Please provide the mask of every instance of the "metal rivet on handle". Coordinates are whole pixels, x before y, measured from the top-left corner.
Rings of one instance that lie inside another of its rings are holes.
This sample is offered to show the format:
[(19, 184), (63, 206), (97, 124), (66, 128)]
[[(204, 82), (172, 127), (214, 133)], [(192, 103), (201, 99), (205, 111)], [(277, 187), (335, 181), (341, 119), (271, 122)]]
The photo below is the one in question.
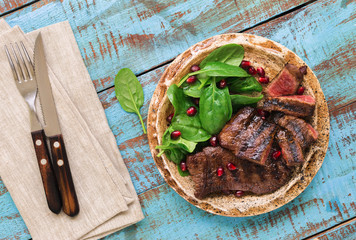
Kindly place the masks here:
[(58, 148), (60, 145), (61, 144), (57, 141), (53, 143), (53, 146), (56, 148)]
[(46, 165), (47, 161), (46, 159), (41, 159), (40, 163), (43, 165)]
[(57, 165), (61, 167), (61, 165), (62, 167), (64, 163), (62, 159), (60, 159), (57, 161)]
[(42, 141), (38, 139), (39, 140), (35, 140), (37, 141), (35, 142), (37, 146), (41, 146), (42, 142)]

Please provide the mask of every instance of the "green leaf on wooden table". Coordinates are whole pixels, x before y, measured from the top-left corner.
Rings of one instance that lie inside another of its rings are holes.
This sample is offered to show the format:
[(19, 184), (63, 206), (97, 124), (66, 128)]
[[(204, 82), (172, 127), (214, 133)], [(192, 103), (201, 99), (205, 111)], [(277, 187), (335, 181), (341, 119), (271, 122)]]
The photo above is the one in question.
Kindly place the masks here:
[(202, 126), (208, 133), (212, 134), (216, 134), (223, 128), (227, 121), (229, 121), (232, 115), (232, 109), (231, 100), (228, 88), (221, 89), (217, 88), (214, 80), (210, 86), (205, 89), (200, 99), (200, 111), (199, 115)]
[(206, 74), (206, 76), (211, 77), (246, 77), (250, 76), (245, 70), (237, 66), (234, 66), (220, 62), (208, 62), (203, 69), (200, 70), (195, 72), (192, 72), (183, 77), (178, 85), (179, 86), (181, 86), (187, 79), (190, 76), (201, 74)]
[(120, 104), (125, 111), (135, 113), (139, 116), (140, 121), (142, 125), (143, 131), (146, 135), (146, 130), (139, 110), (142, 106), (144, 101), (143, 89), (135, 75), (131, 70), (127, 68), (122, 68), (118, 73), (115, 78), (115, 90), (116, 96)]
[(260, 92), (262, 91), (262, 87), (260, 83), (257, 81), (255, 77), (251, 76), (250, 77), (244, 78), (229, 78), (227, 79), (229, 90), (235, 93), (246, 92), (252, 92), (257, 91), (255, 92)]
[(230, 95), (232, 105), (234, 112), (238, 110), (238, 109), (246, 106), (250, 106), (257, 103), (259, 101), (263, 98), (263, 94), (259, 94), (261, 95), (255, 97), (251, 96), (242, 95), (234, 94), (235, 95)]
[(244, 49), (241, 45), (235, 44), (228, 44), (218, 48), (209, 54), (199, 65), (201, 69), (205, 67), (208, 62), (220, 62), (225, 63), (230, 65), (239, 66), (244, 56)]

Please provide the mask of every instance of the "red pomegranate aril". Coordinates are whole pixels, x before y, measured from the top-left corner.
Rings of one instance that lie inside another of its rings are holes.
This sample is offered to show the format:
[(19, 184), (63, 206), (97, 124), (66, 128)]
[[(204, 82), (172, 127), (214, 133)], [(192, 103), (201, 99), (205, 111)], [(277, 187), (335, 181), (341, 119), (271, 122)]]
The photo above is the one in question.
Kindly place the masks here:
[(252, 64), (248, 61), (243, 60), (241, 63), (241, 67), (245, 69), (248, 69), (251, 65)]
[(199, 69), (201, 68), (197, 65), (193, 65), (191, 68), (191, 71), (194, 72), (201, 70)]
[(188, 77), (189, 78), (185, 81), (189, 84), (192, 84), (196, 82), (197, 78), (196, 76), (192, 76)]
[(212, 136), (209, 140), (210, 145), (214, 147), (216, 147), (218, 144), (218, 140), (216, 136)]
[(300, 87), (299, 89), (298, 87), (297, 94), (299, 95), (303, 95), (303, 94), (305, 90), (305, 88), (304, 87)]
[(258, 81), (262, 84), (268, 84), (269, 82), (269, 77), (265, 76), (266, 77), (259, 77)]
[(262, 67), (258, 67), (256, 70), (258, 75), (261, 77), (265, 77), (265, 72), (263, 68)]
[(187, 171), (187, 166), (185, 161), (183, 161), (180, 163), (180, 167), (182, 171)]
[(177, 130), (175, 132), (174, 130), (171, 134), (171, 138), (175, 140), (176, 139), (177, 139), (181, 136), (181, 132)]
[(266, 119), (269, 115), (269, 112), (265, 111), (261, 109), (257, 109), (257, 113), (260, 117), (261, 116), (262, 119)]
[(224, 169), (222, 167), (218, 167), (217, 172), (217, 176), (220, 177), (224, 174)]
[(175, 113), (171, 113), (167, 118), (166, 120), (167, 120), (170, 124), (173, 118), (174, 114)]
[(192, 106), (188, 108), (187, 111), (186, 110), (188, 116), (193, 116), (197, 113), (197, 109), (193, 106)]
[(244, 191), (238, 190), (235, 192), (235, 196), (238, 197), (242, 197), (244, 195)]
[(221, 89), (225, 88), (227, 85), (227, 83), (225, 79), (223, 79), (218, 83), (218, 87)]
[(275, 161), (276, 160), (281, 156), (281, 151), (275, 151), (274, 153), (273, 151), (272, 157)]
[(193, 103), (198, 106), (199, 106), (199, 104), (200, 98), (193, 98)]
[(233, 171), (237, 169), (235, 165), (234, 164), (229, 162), (227, 165), (227, 168), (231, 171)]
[(248, 73), (252, 75), (256, 75), (257, 72), (255, 68), (253, 67), (249, 67), (248, 69)]

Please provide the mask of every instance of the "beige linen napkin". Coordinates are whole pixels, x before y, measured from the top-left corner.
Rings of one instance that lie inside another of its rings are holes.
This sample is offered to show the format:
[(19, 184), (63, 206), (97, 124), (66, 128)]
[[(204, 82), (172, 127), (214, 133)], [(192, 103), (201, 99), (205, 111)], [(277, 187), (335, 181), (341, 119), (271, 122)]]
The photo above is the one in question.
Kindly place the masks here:
[[(46, 55), (51, 83), (61, 126), (80, 206), (80, 212), (78, 216), (71, 218), (62, 213), (55, 215), (48, 209), (41, 181), (31, 137), (27, 106), (23, 99), (18, 92), (13, 81), (12, 73), (4, 53), (0, 51), (0, 127), (0, 174), (34, 239), (86, 239), (102, 237), (141, 220), (143, 216), (138, 200), (126, 167), (117, 148), (115, 139), (108, 125), (104, 112), (83, 62), (73, 34), (68, 22), (62, 22), (39, 30), (44, 40)], [(4, 33), (0, 37), (0, 44), (23, 40), (30, 52), (38, 31), (24, 35), (18, 27), (3, 32), (8, 27), (2, 19), (0, 23), (0, 30)]]

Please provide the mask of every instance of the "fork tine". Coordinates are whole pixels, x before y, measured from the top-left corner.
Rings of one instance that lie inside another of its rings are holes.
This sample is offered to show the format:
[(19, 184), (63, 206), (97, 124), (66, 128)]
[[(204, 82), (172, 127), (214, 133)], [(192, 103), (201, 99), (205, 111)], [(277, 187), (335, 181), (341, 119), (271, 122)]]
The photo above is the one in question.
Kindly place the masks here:
[(20, 43), (27, 59), (30, 64), (33, 70), (34, 66), (30, 57), (22, 41)]
[(20, 71), (22, 78), (25, 82), (27, 81), (24, 75), (24, 72), (22, 67), (19, 61), (16, 53), (14, 48), (12, 44), (11, 45), (12, 49), (16, 63), (17, 63), (18, 67), (21, 71)]
[(11, 68), (13, 72), (13, 74), (16, 80), (20, 83), (21, 83), (21, 78), (20, 80), (19, 76), (18, 72), (17, 72), (14, 64), (10, 54), (6, 45), (4, 46), (7, 57)]
[(26, 71), (28, 78), (31, 82), (32, 78), (29, 72), (27, 65), (25, 61), (22, 53), (21, 52), (17, 42), (15, 44), (19, 53), (21, 59), (24, 67)]

